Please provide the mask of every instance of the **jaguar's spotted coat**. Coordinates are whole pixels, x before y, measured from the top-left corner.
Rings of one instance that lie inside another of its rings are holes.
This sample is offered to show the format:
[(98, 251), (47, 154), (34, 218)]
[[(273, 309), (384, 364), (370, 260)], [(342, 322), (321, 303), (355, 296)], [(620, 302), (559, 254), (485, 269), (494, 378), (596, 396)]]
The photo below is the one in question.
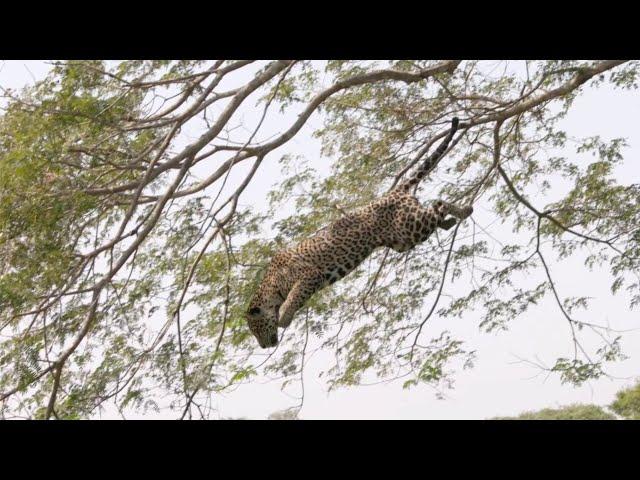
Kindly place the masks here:
[(257, 291), (251, 301), (246, 315), (249, 326), (262, 348), (274, 347), (278, 342), (277, 327), (288, 327), (295, 314), (314, 293), (342, 278), (354, 269), (371, 254), (374, 249), (381, 247), (389, 247), (399, 252), (404, 252), (425, 241), (438, 227), (447, 230), (455, 225), (456, 221), (453, 217), (446, 218), (448, 214), (461, 220), (469, 216), (473, 210), (471, 206), (461, 208), (440, 200), (425, 209), (410, 192), (437, 163), (446, 150), (458, 126), (458, 119), (454, 118), (448, 135), (411, 178), (377, 200), (345, 216), (294, 247), (280, 252), (273, 258)]

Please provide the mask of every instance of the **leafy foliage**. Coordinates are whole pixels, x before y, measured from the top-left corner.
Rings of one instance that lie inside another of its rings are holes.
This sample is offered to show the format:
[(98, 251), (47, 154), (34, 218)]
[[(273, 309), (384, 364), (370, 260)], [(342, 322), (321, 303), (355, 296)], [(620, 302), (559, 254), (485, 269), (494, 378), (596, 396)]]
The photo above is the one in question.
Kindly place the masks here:
[(621, 390), (616, 393), (616, 400), (608, 407), (602, 407), (597, 405), (585, 404), (573, 404), (555, 409), (547, 408), (537, 411), (525, 412), (515, 417), (496, 417), (495, 420), (617, 420), (618, 416), (624, 419), (628, 419), (635, 420), (640, 419), (640, 383), (636, 383), (635, 386)]
[(615, 416), (607, 412), (601, 407), (594, 405), (575, 404), (555, 409), (548, 408), (533, 412), (526, 412), (521, 414), (516, 417), (500, 417), (494, 419), (498, 420), (616, 420)]
[[(584, 84), (636, 90), (638, 62), (517, 62), (351, 61), (323, 62), (180, 61), (56, 62), (45, 79), (20, 92), (5, 92), (7, 103), (0, 125), (0, 414), (44, 418), (87, 418), (109, 409), (110, 415), (173, 410), (182, 418), (211, 415), (210, 397), (267, 374), (287, 384), (301, 379), (306, 359), (315, 351), (331, 352), (333, 360), (321, 374), (331, 388), (398, 379), (407, 388), (423, 383), (449, 389), (457, 369), (472, 368), (476, 353), (450, 330), (431, 327), (435, 318), (464, 318), (471, 312), (481, 315), (479, 329), (493, 333), (510, 329), (510, 323), (545, 300), (557, 303), (559, 321), (567, 323), (568, 346), (548, 369), (574, 385), (606, 374), (606, 363), (624, 358), (619, 337), (596, 321), (582, 319), (590, 299), (562, 297), (549, 259), (584, 255), (586, 267), (611, 273), (611, 291), (635, 309), (640, 303), (640, 186), (618, 180), (614, 170), (624, 162), (625, 139), (573, 138), (559, 127)], [(453, 114), (462, 118), (461, 132), (445, 162), (424, 183), (417, 196), (469, 202), (511, 228), (512, 237), (496, 240), (474, 220), (405, 254), (379, 250), (344, 281), (314, 297), (298, 320), (288, 329), (278, 350), (265, 358), (256, 348), (242, 315), (268, 260), (277, 250), (317, 231), (340, 215), (384, 193), (428, 151)], [(313, 133), (322, 143), (323, 162), (290, 155), (280, 156), (281, 181), (248, 206), (249, 187), (260, 185), (259, 169), (276, 160), (273, 151), (290, 141), (316, 110), (322, 112), (322, 126)], [(283, 132), (263, 134), (275, 107), (293, 119)], [(590, 352), (581, 343), (586, 334), (600, 343)]]
[(640, 420), (640, 381), (635, 386), (619, 391), (616, 395), (616, 400), (612, 403), (610, 408), (617, 414), (627, 419), (636, 420)]

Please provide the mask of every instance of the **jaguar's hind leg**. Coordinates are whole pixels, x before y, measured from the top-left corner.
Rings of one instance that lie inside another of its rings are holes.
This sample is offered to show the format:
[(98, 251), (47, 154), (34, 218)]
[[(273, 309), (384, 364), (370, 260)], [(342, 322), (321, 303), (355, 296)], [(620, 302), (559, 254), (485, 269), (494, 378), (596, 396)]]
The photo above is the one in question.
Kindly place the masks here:
[(445, 219), (445, 217), (450, 214), (460, 220), (463, 220), (472, 214), (473, 210), (472, 206), (459, 207), (453, 204), (440, 200), (434, 202), (432, 207), (438, 219), (438, 227), (447, 230), (451, 229), (457, 223), (455, 218), (450, 217)]
[(445, 230), (448, 230), (455, 226), (457, 222), (455, 218), (451, 217), (447, 219), (443, 220), (438, 223), (438, 227)]
[(440, 200), (437, 200), (433, 206), (438, 216), (444, 219), (449, 213), (460, 220), (466, 219), (468, 217), (473, 213), (473, 207), (470, 205), (463, 207), (459, 207), (451, 203)]

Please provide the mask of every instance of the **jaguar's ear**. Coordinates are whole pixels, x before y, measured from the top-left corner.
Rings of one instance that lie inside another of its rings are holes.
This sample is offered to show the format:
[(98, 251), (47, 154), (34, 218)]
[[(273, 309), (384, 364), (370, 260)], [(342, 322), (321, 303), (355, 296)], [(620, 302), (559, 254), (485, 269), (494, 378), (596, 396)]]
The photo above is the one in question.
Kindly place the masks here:
[(260, 314), (261, 310), (259, 307), (254, 307), (249, 310), (249, 314), (252, 315), (256, 315)]

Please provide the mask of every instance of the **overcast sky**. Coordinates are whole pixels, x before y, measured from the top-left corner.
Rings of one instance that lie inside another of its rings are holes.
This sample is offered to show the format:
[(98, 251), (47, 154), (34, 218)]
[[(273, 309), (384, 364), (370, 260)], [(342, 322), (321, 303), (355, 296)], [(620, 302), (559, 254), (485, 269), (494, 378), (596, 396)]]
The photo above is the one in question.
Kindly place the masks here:
[[(326, 384), (318, 378), (318, 371), (331, 359), (324, 352), (309, 359), (305, 371), (305, 402), (300, 417), (306, 419), (476, 419), (517, 414), (523, 411), (563, 405), (576, 402), (609, 404), (616, 391), (631, 384), (640, 374), (640, 331), (625, 333), (623, 339), (623, 350), (630, 358), (607, 368), (618, 379), (604, 378), (579, 388), (561, 384), (556, 376), (547, 378), (534, 368), (517, 362), (517, 357), (538, 358), (550, 364), (570, 349), (567, 326), (551, 296), (547, 295), (542, 303), (511, 323), (509, 331), (492, 334), (479, 332), (480, 315), (467, 314), (461, 319), (434, 319), (429, 325), (436, 337), (444, 328), (477, 352), (475, 368), (455, 374), (455, 389), (447, 391), (446, 399), (438, 400), (432, 387), (424, 386), (403, 390), (401, 382), (343, 389), (327, 393)], [(637, 91), (623, 91), (606, 88), (586, 89), (575, 102), (562, 126), (570, 136), (581, 137), (599, 135), (606, 141), (619, 137), (626, 137), (629, 147), (624, 150), (624, 164), (615, 171), (624, 184), (640, 182), (640, 134), (636, 115), (640, 110), (640, 96)], [(560, 262), (551, 261), (550, 266), (562, 296), (589, 296), (595, 299), (590, 308), (580, 319), (621, 329), (640, 328), (640, 314), (628, 310), (628, 300), (622, 295), (610, 295), (610, 277), (605, 271), (588, 272), (579, 256)], [(285, 153), (302, 155), (321, 171), (326, 171), (330, 161), (320, 155), (318, 141), (310, 136), (313, 130), (321, 125), (322, 119), (316, 114), (292, 140), (272, 154), (261, 168), (259, 182), (254, 182), (242, 198), (242, 203), (259, 207), (265, 205), (265, 195), (280, 178), (277, 160)], [(270, 413), (295, 405), (298, 401), (281, 392), (278, 383), (256, 382), (213, 400), (221, 417), (266, 418)], [(43, 76), (48, 68), (44, 62), (36, 61), (0, 61), (0, 86), (17, 89)], [(489, 213), (476, 210), (474, 219), (494, 236), (507, 242), (512, 234), (507, 226), (492, 223)], [(290, 112), (271, 121), (262, 137), (285, 129), (297, 112)], [(251, 115), (248, 110), (246, 122), (251, 125)], [(574, 156), (574, 151), (566, 151), (565, 156)], [(166, 418), (174, 418), (175, 414), (167, 413)], [(248, 101), (248, 108), (255, 104)]]

